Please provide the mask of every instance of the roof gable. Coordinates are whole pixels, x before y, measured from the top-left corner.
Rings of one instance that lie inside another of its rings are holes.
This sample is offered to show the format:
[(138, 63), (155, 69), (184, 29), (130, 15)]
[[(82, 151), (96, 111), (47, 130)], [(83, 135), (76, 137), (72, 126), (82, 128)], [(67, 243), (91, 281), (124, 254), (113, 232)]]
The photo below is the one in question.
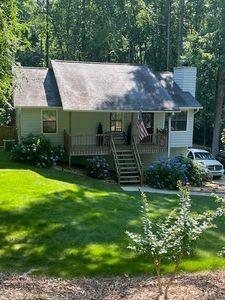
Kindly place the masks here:
[(54, 75), (52, 70), (45, 68), (37, 68), (23, 67), (19, 67), (19, 69), (16, 73), (16, 79), (15, 77), (16, 84), (14, 92), (14, 107), (55, 107), (62, 106), (57, 86)]
[(52, 61), (52, 66), (56, 79), (63, 107), (66, 110), (71, 110), (108, 111), (112, 110), (131, 111), (167, 111), (180, 110), (173, 99), (165, 89), (161, 85), (154, 74), (150, 71), (146, 65), (114, 64), (116, 63), (93, 63), (79, 62), (57, 61)]

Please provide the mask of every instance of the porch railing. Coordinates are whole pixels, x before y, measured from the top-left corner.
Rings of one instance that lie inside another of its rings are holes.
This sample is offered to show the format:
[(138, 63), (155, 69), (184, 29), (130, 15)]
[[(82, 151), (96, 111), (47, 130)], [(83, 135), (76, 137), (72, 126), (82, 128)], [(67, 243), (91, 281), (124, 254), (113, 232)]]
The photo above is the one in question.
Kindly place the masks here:
[(134, 142), (138, 145), (146, 145), (158, 147), (166, 148), (167, 146), (168, 137), (166, 133), (152, 133), (154, 134), (149, 134), (149, 136), (148, 136), (141, 141), (138, 135), (134, 135), (133, 138), (134, 138)]
[(108, 154), (110, 151), (110, 135), (108, 134), (96, 134), (92, 135), (88, 134), (76, 135), (71, 135), (64, 131), (64, 146), (66, 151), (72, 155), (82, 155), (103, 154)]
[(114, 159), (114, 163), (116, 168), (116, 172), (118, 180), (119, 185), (120, 183), (120, 172), (121, 172), (119, 163), (117, 155), (117, 153), (114, 141), (112, 136), (110, 136), (110, 145), (112, 154)]
[[(65, 149), (69, 154), (74, 155), (105, 155), (111, 153), (111, 148), (110, 141), (111, 135), (110, 133), (100, 134), (87, 134), (73, 135), (69, 134), (64, 130), (64, 145)], [(156, 134), (151, 134), (146, 138), (140, 142), (139, 136), (137, 135), (132, 136), (132, 141), (135, 143), (139, 153), (155, 153), (165, 151), (167, 148), (167, 134), (155, 133)]]
[(143, 166), (140, 156), (137, 146), (134, 136), (132, 136), (132, 140), (131, 142), (132, 148), (136, 162), (138, 169), (138, 170), (140, 174), (141, 185), (143, 185), (143, 177), (144, 179), (143, 172)]

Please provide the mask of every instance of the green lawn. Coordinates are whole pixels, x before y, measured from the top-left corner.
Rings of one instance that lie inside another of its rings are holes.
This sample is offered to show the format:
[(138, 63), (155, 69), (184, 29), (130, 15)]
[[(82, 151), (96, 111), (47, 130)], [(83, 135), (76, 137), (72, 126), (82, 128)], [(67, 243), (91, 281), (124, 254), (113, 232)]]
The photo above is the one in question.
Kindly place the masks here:
[[(59, 276), (106, 276), (126, 274), (134, 275), (144, 273), (153, 274), (153, 269), (147, 262), (147, 258), (138, 256), (127, 249), (127, 242), (124, 232), (126, 230), (137, 230), (140, 219), (140, 198), (139, 193), (125, 193), (117, 186), (90, 179), (84, 176), (74, 175), (53, 170), (40, 170), (11, 162), (3, 151), (0, 151), (0, 267), (0, 271), (26, 272), (31, 270), (36, 274), (41, 274)], [(221, 218), (218, 222), (218, 228), (209, 231), (199, 243), (194, 256), (183, 263), (182, 270), (189, 271), (204, 270), (225, 267), (225, 259), (218, 258), (216, 253), (225, 243), (225, 221)], [(149, 195), (154, 217), (156, 218), (165, 214), (176, 206), (177, 200), (176, 196), (167, 196)], [(215, 204), (210, 197), (193, 197), (193, 210), (200, 211), (204, 208), (213, 208)], [(164, 264), (164, 272), (169, 271), (171, 266)]]

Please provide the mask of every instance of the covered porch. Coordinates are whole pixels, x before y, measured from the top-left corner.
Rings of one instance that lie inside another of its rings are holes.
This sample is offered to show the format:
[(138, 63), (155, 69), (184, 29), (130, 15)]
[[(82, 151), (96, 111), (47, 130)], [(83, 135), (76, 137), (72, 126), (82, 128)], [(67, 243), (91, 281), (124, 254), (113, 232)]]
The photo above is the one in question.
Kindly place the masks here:
[(69, 112), (69, 123), (67, 127), (64, 131), (64, 146), (68, 154), (72, 156), (106, 155), (110, 155), (112, 152), (112, 138), (116, 148), (124, 149), (125, 150), (131, 148), (132, 144), (136, 144), (139, 154), (146, 154), (167, 152), (168, 146), (168, 135), (166, 131), (163, 131), (165, 120), (165, 114), (161, 112), (149, 112), (143, 113), (143, 120), (148, 131), (149, 135), (145, 139), (140, 140), (138, 133), (137, 123), (139, 112)]

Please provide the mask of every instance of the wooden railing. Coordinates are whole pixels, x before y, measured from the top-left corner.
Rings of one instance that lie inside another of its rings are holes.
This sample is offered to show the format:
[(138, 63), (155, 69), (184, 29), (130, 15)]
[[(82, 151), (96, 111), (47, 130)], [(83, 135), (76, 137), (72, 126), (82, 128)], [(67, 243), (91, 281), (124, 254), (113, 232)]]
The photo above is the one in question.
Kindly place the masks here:
[(131, 142), (132, 148), (136, 162), (138, 169), (138, 170), (140, 174), (141, 186), (143, 183), (143, 177), (144, 179), (143, 172), (143, 166), (140, 156), (134, 136), (132, 136), (132, 140)]
[[(108, 133), (102, 134), (87, 134), (73, 135), (69, 134), (64, 130), (64, 146), (67, 153), (73, 156), (80, 155), (80, 156), (85, 155), (109, 155), (111, 150), (111, 144), (110, 146), (111, 138), (112, 134)], [(132, 139), (137, 148), (139, 152), (144, 154), (151, 153), (157, 153), (165, 151), (167, 148), (167, 134), (155, 133), (157, 134), (150, 134), (148, 137), (141, 141), (137, 135), (133, 136), (132, 135)]]
[(72, 155), (100, 155), (109, 154), (110, 152), (110, 135), (108, 134), (80, 135), (71, 135), (64, 131), (64, 147), (67, 152), (68, 153)]
[(141, 141), (138, 135), (134, 135), (134, 140), (136, 144), (145, 144), (160, 147), (164, 148), (167, 147), (167, 143), (168, 137), (166, 133), (152, 133), (154, 134), (149, 134), (149, 136), (148, 136)]
[(117, 176), (118, 180), (119, 185), (120, 183), (120, 168), (118, 159), (115, 145), (112, 135), (110, 135), (110, 145), (111, 151), (113, 156), (116, 169)]
[(109, 135), (107, 134), (95, 134), (93, 135), (87, 134), (85, 135), (73, 135), (71, 136), (72, 140), (72, 145), (77, 146), (97, 146), (99, 147), (104, 146), (108, 146), (109, 148)]
[(3, 140), (6, 139), (13, 139), (17, 140), (17, 130), (15, 126), (0, 126), (0, 146), (4, 145), (3, 144)]

